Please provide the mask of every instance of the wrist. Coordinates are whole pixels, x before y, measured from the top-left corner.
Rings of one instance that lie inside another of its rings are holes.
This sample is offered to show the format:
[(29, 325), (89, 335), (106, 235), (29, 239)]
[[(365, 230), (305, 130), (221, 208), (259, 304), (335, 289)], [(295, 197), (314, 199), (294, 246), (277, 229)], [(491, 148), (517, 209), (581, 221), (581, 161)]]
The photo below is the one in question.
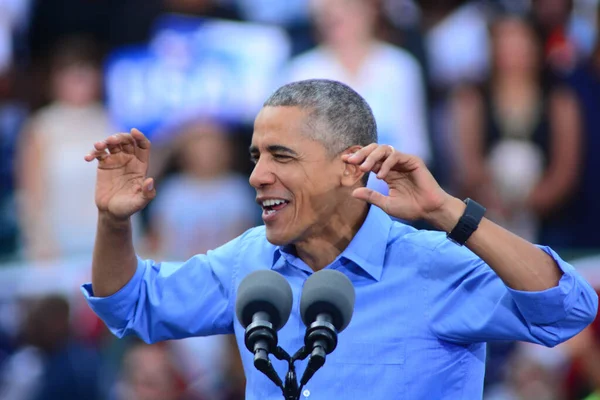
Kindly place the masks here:
[(449, 233), (457, 224), (464, 212), (466, 207), (466, 204), (458, 198), (448, 195), (447, 199), (444, 201), (443, 205), (436, 210), (430, 213), (425, 217), (425, 221), (437, 229)]
[(124, 229), (130, 229), (130, 217), (124, 218), (120, 218), (115, 216), (107, 211), (99, 211), (98, 218), (98, 224), (113, 229), (121, 230)]

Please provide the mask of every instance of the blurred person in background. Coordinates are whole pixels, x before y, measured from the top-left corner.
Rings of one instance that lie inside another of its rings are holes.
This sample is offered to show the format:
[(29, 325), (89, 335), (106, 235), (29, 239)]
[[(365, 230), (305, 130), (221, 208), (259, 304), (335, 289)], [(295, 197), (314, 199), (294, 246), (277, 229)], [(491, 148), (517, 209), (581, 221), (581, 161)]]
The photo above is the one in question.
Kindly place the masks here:
[(546, 88), (541, 81), (540, 49), (535, 33), (526, 21), (515, 16), (501, 16), (491, 26), (492, 54), (492, 69), (489, 82), (481, 88), (465, 86), (457, 90), (452, 107), (457, 146), (458, 185), (463, 195), (478, 199), (489, 206), (490, 217), (508, 229), (529, 240), (538, 240), (540, 224), (549, 221), (566, 204), (576, 188), (579, 180), (581, 147), (579, 113), (575, 97), (566, 88)]
[[(577, 96), (580, 107), (582, 126), (582, 174), (579, 189), (575, 194), (571, 207), (553, 225), (545, 230), (543, 239), (557, 246), (572, 249), (580, 255), (593, 254), (600, 254), (600, 238), (597, 229), (600, 223), (600, 210), (598, 206), (600, 199), (600, 160), (598, 153), (600, 146), (600, 28), (597, 33), (595, 49), (590, 59), (580, 64), (567, 80)], [(600, 27), (600, 4), (596, 10), (599, 29)]]
[(291, 54), (296, 55), (308, 50), (315, 46), (315, 39), (310, 21), (309, 10), (309, 0), (288, 0), (284, 1), (278, 0), (227, 0), (225, 2), (234, 3), (239, 11), (241, 16), (245, 21), (278, 26), (286, 30), (291, 41)]
[(79, 343), (71, 337), (70, 324), (70, 308), (66, 299), (57, 295), (49, 295), (33, 301), (24, 323), (21, 347), (9, 358), (0, 374), (0, 398), (14, 400), (38, 400), (59, 399), (64, 400), (98, 400), (98, 355), (96, 351)]
[[(197, 382), (190, 381), (186, 375), (186, 362), (182, 360), (180, 352), (174, 347), (183, 341), (173, 341), (148, 345), (137, 338), (127, 349), (123, 357), (117, 382), (109, 396), (109, 400), (240, 400), (244, 398), (244, 389), (243, 370), (239, 356), (226, 360), (227, 368), (231, 368), (231, 379), (222, 382), (218, 390), (210, 391), (198, 387)], [(242, 374), (241, 383), (237, 381), (239, 372)], [(208, 374), (213, 373), (206, 370)]]
[(18, 254), (18, 221), (16, 217), (16, 202), (14, 176), (14, 163), (18, 134), (27, 115), (26, 107), (20, 95), (22, 88), (19, 70), (22, 65), (24, 54), (23, 40), (26, 31), (29, 0), (0, 0), (0, 262), (15, 259)]
[[(588, 41), (593, 40), (593, 31), (584, 18), (577, 18), (574, 12), (576, 3), (583, 3), (587, 1), (567, 0), (532, 0), (531, 5), (531, 15), (535, 31), (538, 35), (542, 43), (543, 59), (548, 79), (559, 80), (572, 71), (583, 58), (589, 55), (590, 51)], [(583, 8), (586, 8), (584, 3)]]
[(433, 98), (440, 100), (446, 96), (449, 89), (464, 81), (475, 82), (484, 82), (489, 69), (489, 44), (487, 28), (488, 10), (481, 1), (463, 0), (450, 0), (446, 1), (428, 0), (419, 0), (415, 2), (419, 5), (421, 27), (425, 37), (426, 53)]
[[(586, 329), (568, 341), (564, 343), (563, 347), (572, 361), (566, 377), (565, 388), (566, 396), (566, 400), (596, 399), (600, 399), (600, 319), (596, 317), (596, 320)], [(600, 286), (595, 289), (600, 295)]]
[[(378, 40), (375, 33), (378, 16), (377, 2), (371, 0), (311, 0), (312, 13), (319, 36), (320, 45), (292, 60), (286, 79), (289, 82), (315, 78), (333, 79), (347, 84), (364, 97), (371, 106), (377, 122), (380, 142), (390, 144), (400, 151), (418, 156), (428, 164), (433, 162), (431, 155), (426, 118), (426, 98), (423, 74), (419, 64), (413, 56), (404, 50)], [(368, 185), (383, 193), (387, 193), (387, 185), (372, 175)]]
[[(480, 83), (484, 81), (489, 69), (489, 43), (487, 26), (488, 8), (482, 1), (462, 0), (414, 0), (418, 7), (418, 25), (423, 36), (424, 56), (423, 61), (427, 76), (430, 131), (432, 150), (435, 160), (435, 174), (443, 186), (452, 187), (456, 154), (452, 150), (453, 137), (448, 121), (450, 112), (449, 101), (456, 85), (466, 82)], [(398, 10), (395, 18), (400, 18), (403, 14)], [(386, 0), (391, 4), (397, 0)]]
[[(133, 0), (109, 0), (101, 1), (61, 0), (40, 1), (34, 0), (25, 0), (30, 2), (29, 21), (25, 42), (27, 58), (28, 102), (32, 109), (38, 109), (55, 100), (57, 95), (47, 88), (48, 84), (48, 69), (52, 68), (53, 61), (66, 38), (74, 36), (87, 36), (95, 49), (103, 53), (106, 49), (106, 45), (109, 35), (127, 36), (129, 30), (140, 32), (140, 21), (150, 5), (138, 8), (136, 18), (130, 18), (127, 29), (122, 28), (113, 17), (119, 15), (112, 3), (128, 3)], [(144, 0), (148, 4), (154, 0)]]
[[(232, 171), (233, 150), (229, 131), (216, 121), (194, 120), (183, 123), (172, 140), (162, 147), (168, 147), (171, 153), (165, 167), (170, 173), (159, 183), (160, 193), (150, 207), (149, 230), (150, 248), (155, 257), (163, 260), (172, 259), (185, 260), (196, 254), (202, 254), (231, 240), (253, 226), (258, 218), (255, 209), (254, 195), (247, 184), (247, 178)], [(235, 374), (235, 371), (226, 371), (231, 365), (226, 361), (240, 356), (234, 342), (222, 336), (191, 338), (173, 343), (173, 350), (183, 366), (182, 372), (190, 383), (190, 390), (206, 399), (222, 399), (223, 385), (227, 378), (226, 373)]]
[(32, 0), (0, 0), (0, 75), (10, 69), (13, 64), (19, 64), (24, 55), (25, 46), (24, 45), (28, 24), (29, 10)]
[[(53, 57), (49, 83), (51, 88), (52, 102), (32, 115), (28, 121), (20, 139), (19, 160), (17, 175), (20, 192), (20, 216), (26, 257), (35, 260), (57, 259), (90, 254), (93, 248), (96, 219), (96, 211), (90, 203), (94, 196), (94, 172), (79, 167), (80, 154), (90, 140), (99, 140), (113, 132), (108, 115), (100, 101), (102, 78), (94, 42), (81, 37), (71, 37), (59, 44)], [(51, 143), (61, 143), (60, 147), (50, 151)]]
[(429, 79), (428, 72), (427, 57), (425, 53), (425, 40), (421, 24), (421, 11), (415, 1), (411, 0), (377, 0), (379, 7), (379, 20), (377, 24), (376, 29), (380, 38), (406, 50), (414, 56), (423, 68), (426, 84)]
[(185, 386), (178, 373), (169, 350), (169, 344), (165, 343), (149, 345), (140, 341), (132, 345), (126, 352), (122, 361), (120, 377), (110, 400), (181, 400), (189, 398), (184, 396)]
[(18, 136), (27, 115), (27, 110), (24, 104), (15, 97), (16, 71), (12, 67), (2, 71), (0, 67), (0, 261), (13, 259), (17, 257), (19, 231), (17, 213), (17, 206), (15, 188), (15, 158), (17, 150)]
[[(600, 28), (596, 34), (595, 49), (590, 59), (580, 65), (568, 79), (578, 96), (582, 116), (584, 151), (584, 167), (580, 187), (568, 217), (563, 221), (563, 234), (554, 239), (564, 242), (569, 248), (576, 249), (583, 253), (600, 254), (600, 237), (597, 232), (597, 227), (600, 222), (600, 210), (598, 206), (600, 199), (600, 158), (597, 153), (600, 146)], [(600, 318), (597, 317), (590, 327), (566, 343), (565, 347), (573, 362), (567, 374), (566, 391), (568, 400), (578, 400), (588, 396), (585, 400), (600, 399)], [(600, 4), (596, 10), (597, 23), (600, 27)], [(600, 294), (600, 285), (596, 283), (595, 289)]]
[(561, 379), (564, 365), (564, 358), (556, 348), (550, 349), (522, 342), (515, 342), (516, 348), (510, 355), (504, 369), (505, 376), (503, 381), (493, 387), (488, 387), (484, 396), (484, 400), (566, 400), (563, 391)]
[(225, 127), (216, 122), (198, 120), (184, 123), (170, 143), (166, 145), (171, 153), (165, 168), (171, 172), (160, 181), (161, 192), (150, 208), (150, 236), (152, 253), (159, 259), (185, 259), (226, 243), (254, 225), (257, 219), (253, 194), (247, 184), (247, 179), (232, 170), (233, 149), (229, 134)]
[(3, 327), (0, 327), (0, 371), (5, 361), (14, 350), (13, 345), (14, 347), (13, 339), (14, 338), (10, 337)]

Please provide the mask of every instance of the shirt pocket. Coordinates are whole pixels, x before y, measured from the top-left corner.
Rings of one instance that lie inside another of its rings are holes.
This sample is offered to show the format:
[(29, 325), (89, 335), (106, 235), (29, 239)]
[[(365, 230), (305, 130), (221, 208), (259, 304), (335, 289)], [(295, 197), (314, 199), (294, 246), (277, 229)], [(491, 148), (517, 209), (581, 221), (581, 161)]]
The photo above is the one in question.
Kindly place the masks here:
[(378, 399), (403, 399), (405, 392), (405, 343), (401, 341), (379, 342), (351, 342), (339, 343), (339, 347), (327, 356), (325, 366), (329, 366), (334, 371), (329, 382), (334, 386), (331, 393), (343, 394), (343, 398), (348, 400), (369, 398)]

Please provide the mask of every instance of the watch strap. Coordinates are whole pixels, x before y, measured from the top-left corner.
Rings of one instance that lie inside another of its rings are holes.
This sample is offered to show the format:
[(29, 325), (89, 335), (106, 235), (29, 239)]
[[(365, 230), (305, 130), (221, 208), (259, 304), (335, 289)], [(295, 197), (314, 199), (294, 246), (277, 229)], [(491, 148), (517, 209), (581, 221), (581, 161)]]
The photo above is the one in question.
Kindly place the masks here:
[(468, 197), (465, 201), (466, 207), (463, 214), (456, 225), (450, 233), (448, 233), (447, 238), (459, 245), (464, 245), (469, 238), (478, 227), (486, 211), (486, 208)]

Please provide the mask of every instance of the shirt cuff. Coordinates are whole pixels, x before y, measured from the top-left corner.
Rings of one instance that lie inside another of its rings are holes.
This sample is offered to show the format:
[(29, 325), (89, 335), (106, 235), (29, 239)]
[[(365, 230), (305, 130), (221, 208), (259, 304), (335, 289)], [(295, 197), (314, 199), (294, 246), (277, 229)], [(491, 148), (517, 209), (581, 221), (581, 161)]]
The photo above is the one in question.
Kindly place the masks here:
[(90, 307), (106, 324), (113, 332), (123, 329), (131, 318), (133, 314), (139, 295), (140, 288), (146, 267), (145, 262), (138, 257), (138, 262), (136, 272), (129, 282), (118, 291), (110, 296), (106, 297), (95, 297), (93, 292), (92, 283), (87, 283), (82, 285), (81, 290)]
[(507, 287), (519, 310), (527, 322), (539, 325), (545, 325), (552, 324), (564, 319), (570, 312), (576, 300), (577, 290), (574, 289), (577, 284), (576, 282), (575, 269), (550, 248), (546, 246), (537, 246), (553, 258), (556, 264), (561, 270), (563, 274), (557, 286), (541, 291), (534, 292), (530, 291), (520, 291)]

